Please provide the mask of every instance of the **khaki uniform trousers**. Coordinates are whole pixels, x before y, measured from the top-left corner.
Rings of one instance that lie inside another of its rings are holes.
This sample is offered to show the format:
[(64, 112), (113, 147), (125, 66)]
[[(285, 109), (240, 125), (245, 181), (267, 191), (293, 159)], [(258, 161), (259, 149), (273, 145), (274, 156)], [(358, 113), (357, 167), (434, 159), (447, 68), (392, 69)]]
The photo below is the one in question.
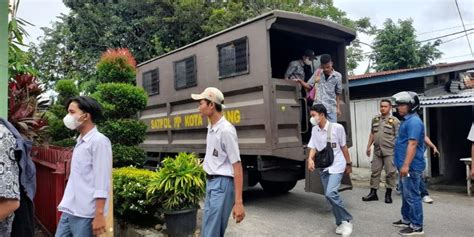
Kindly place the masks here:
[(392, 155), (375, 155), (374, 153), (373, 159), (371, 163), (371, 169), (372, 173), (370, 183), (370, 188), (378, 189), (381, 181), (382, 170), (385, 169), (386, 177), (386, 188), (390, 188), (393, 189), (396, 185), (397, 175), (397, 171), (393, 162), (394, 156)]

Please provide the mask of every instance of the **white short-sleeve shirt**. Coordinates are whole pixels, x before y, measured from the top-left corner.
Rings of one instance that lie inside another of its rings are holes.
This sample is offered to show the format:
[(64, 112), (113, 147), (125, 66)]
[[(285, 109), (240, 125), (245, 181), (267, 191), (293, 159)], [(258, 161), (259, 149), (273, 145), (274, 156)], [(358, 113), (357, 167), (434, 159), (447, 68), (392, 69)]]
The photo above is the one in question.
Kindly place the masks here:
[(212, 175), (220, 175), (233, 177), (234, 175), (232, 163), (233, 164), (240, 161), (240, 155), (238, 143), (238, 139), (235, 127), (223, 117), (213, 126), (209, 125), (206, 141), (207, 143), (206, 148), (206, 152), (204, 160), (204, 169), (207, 174)]
[[(343, 126), (337, 123), (332, 123), (331, 136), (331, 146), (333, 150), (334, 154), (334, 161), (332, 165), (324, 169), (324, 171), (329, 171), (330, 174), (343, 173), (346, 168), (346, 161), (342, 152), (341, 146), (342, 147), (346, 145), (346, 136), (345, 131)], [(327, 136), (329, 121), (327, 121), (325, 125), (322, 129), (318, 126), (313, 126), (310, 140), (308, 144), (309, 148), (319, 151), (323, 150), (327, 144)]]
[(96, 200), (94, 199), (101, 198), (106, 199), (104, 210), (105, 215), (108, 211), (108, 204), (110, 200), (109, 189), (111, 185), (112, 167), (112, 149), (110, 140), (96, 129), (95, 127), (84, 136), (77, 139), (77, 143), (73, 152), (71, 164), (71, 171), (64, 195), (58, 207), (59, 211), (67, 213), (74, 216), (86, 218), (92, 218), (95, 216)]
[(467, 139), (473, 142), (474, 142), (474, 123), (472, 123), (470, 131), (468, 136)]

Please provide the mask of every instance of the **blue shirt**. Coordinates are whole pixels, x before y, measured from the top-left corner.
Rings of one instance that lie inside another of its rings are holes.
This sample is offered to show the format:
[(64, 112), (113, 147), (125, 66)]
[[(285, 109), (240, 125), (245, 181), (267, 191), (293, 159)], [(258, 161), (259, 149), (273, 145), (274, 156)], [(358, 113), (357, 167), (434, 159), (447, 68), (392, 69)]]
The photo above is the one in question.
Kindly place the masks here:
[(410, 171), (424, 171), (426, 165), (424, 160), (423, 155), (425, 149), (424, 140), (425, 135), (424, 132), (424, 127), (423, 123), (419, 117), (416, 113), (404, 116), (405, 120), (402, 121), (399, 130), (398, 136), (396, 140), (395, 146), (394, 163), (399, 170), (402, 167), (405, 160), (409, 140), (416, 140), (418, 143), (416, 148), (416, 152), (413, 160), (409, 168)]
[(58, 207), (59, 211), (67, 213), (74, 216), (86, 218), (93, 218), (95, 215), (96, 204), (95, 199), (100, 198), (106, 199), (104, 211), (107, 214), (109, 198), (109, 191), (111, 186), (112, 164), (112, 147), (109, 139), (97, 130), (97, 128), (94, 128), (84, 136), (77, 139), (77, 143), (73, 152), (71, 164), (71, 171), (64, 195), (62, 200)]

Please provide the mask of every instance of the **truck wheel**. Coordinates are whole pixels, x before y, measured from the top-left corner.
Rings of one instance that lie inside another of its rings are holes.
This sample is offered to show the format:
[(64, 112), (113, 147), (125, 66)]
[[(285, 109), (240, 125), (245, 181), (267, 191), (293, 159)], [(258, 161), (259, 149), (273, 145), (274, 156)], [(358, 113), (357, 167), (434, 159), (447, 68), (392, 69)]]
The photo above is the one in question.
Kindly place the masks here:
[(294, 188), (297, 182), (298, 181), (284, 181), (280, 182), (272, 181), (260, 180), (260, 183), (264, 190), (266, 192), (274, 194), (278, 194), (285, 193), (289, 191)]

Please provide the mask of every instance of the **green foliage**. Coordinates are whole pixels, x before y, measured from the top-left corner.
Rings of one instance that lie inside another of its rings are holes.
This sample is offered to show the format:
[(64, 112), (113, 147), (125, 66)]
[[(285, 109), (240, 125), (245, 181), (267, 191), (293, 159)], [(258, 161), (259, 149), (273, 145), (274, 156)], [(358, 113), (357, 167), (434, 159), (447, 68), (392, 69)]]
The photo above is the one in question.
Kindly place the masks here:
[(118, 144), (113, 144), (112, 148), (113, 152), (113, 167), (137, 166), (139, 166), (143, 164), (146, 158), (146, 154), (143, 149), (140, 148), (135, 146), (129, 146)]
[(51, 145), (53, 145), (66, 148), (71, 148), (75, 146), (76, 144), (76, 140), (72, 138), (65, 138), (67, 139), (59, 140), (51, 142)]
[(161, 168), (157, 172), (157, 177), (152, 180), (149, 184), (148, 193), (150, 200), (154, 203), (161, 203), (165, 211), (166, 210), (180, 210), (192, 208), (199, 206), (199, 201), (204, 197), (205, 191), (205, 173), (198, 159), (195, 154), (180, 153), (174, 158), (168, 157), (163, 160)]
[(80, 84), (80, 91), (84, 93), (86, 95), (90, 95), (96, 92), (97, 91), (97, 87), (99, 84), (96, 78), (91, 78), (91, 79)]
[(53, 105), (49, 107), (47, 115), (48, 118), (52, 116), (56, 117), (56, 118), (60, 119), (64, 118), (67, 114), (68, 113), (64, 105), (56, 103), (56, 104)]
[(99, 82), (103, 83), (112, 82), (125, 83), (134, 84), (136, 74), (135, 69), (126, 63), (126, 59), (122, 58), (116, 58), (116, 59), (104, 61), (99, 62), (97, 66), (97, 73)]
[[(33, 47), (31, 51), (35, 64), (40, 72), (40, 78), (51, 84), (60, 79), (67, 78), (79, 78), (79, 87), (84, 82), (90, 80), (95, 74), (95, 64), (100, 58), (100, 54), (110, 48), (129, 48), (138, 62), (142, 62), (190, 43), (214, 33), (274, 9), (278, 9), (311, 15), (331, 20), (362, 32), (369, 32), (371, 27), (368, 18), (353, 20), (349, 19), (344, 12), (334, 7), (332, 0), (306, 0), (276, 1), (254, 0), (232, 1), (162, 1), (158, 0), (136, 1), (119, 1), (114, 4), (104, 4), (99, 1), (86, 0), (82, 1), (64, 0), (65, 5), (71, 9), (70, 14), (60, 16), (52, 28), (43, 28), (45, 33), (39, 44)], [(353, 67), (358, 62), (359, 58), (355, 58), (349, 66)], [(360, 55), (358, 50), (353, 50), (350, 55)]]
[(442, 53), (437, 48), (442, 41), (438, 40), (432, 43), (427, 43), (423, 45), (417, 41), (414, 27), (412, 26), (413, 22), (411, 19), (407, 20), (399, 20), (397, 26), (391, 19), (387, 19), (384, 24), (384, 28), (378, 31), (373, 45), (374, 52), (371, 57), (374, 61), (375, 65), (373, 68), (377, 71), (382, 71), (417, 67), (429, 65), (434, 60), (441, 57)]
[(106, 118), (130, 118), (138, 113), (137, 112), (145, 108), (147, 101), (147, 97), (146, 92), (142, 89), (129, 84), (119, 83), (106, 83), (98, 86), (96, 91), (92, 96), (99, 101), (103, 107)]
[(71, 98), (79, 95), (79, 91), (74, 81), (72, 80), (63, 79), (58, 81), (55, 86), (55, 89), (58, 94), (58, 98), (57, 103), (64, 106), (67, 101)]
[(143, 142), (145, 137), (147, 126), (144, 122), (138, 120), (128, 119), (120, 119), (118, 120), (111, 120), (103, 122), (100, 126), (99, 129), (102, 133), (110, 139), (113, 144), (119, 143), (125, 145), (137, 145)]
[(73, 31), (80, 35), (80, 32), (74, 30), (69, 24), (69, 19), (74, 17), (62, 14), (57, 21), (53, 23), (51, 28), (41, 28), (45, 34), (40, 38), (38, 45), (30, 45), (29, 52), (32, 56), (32, 62), (34, 66), (39, 72), (39, 77), (47, 89), (54, 88), (54, 84), (61, 79), (71, 79), (79, 82), (79, 86), (84, 81), (88, 81), (95, 73), (95, 65), (99, 56), (101, 51), (85, 50), (92, 41), (81, 43), (73, 41), (74, 36)]
[(120, 218), (124, 218), (130, 221), (136, 220), (136, 224), (143, 224), (145, 222), (154, 220), (154, 216), (160, 207), (160, 204), (155, 202), (153, 203), (148, 200), (146, 194), (147, 190), (147, 186), (152, 180), (156, 178), (156, 173), (151, 171), (129, 167), (123, 167), (125, 168), (114, 169), (113, 172), (114, 207), (114, 214)]
[[(46, 115), (46, 119), (48, 122), (48, 127), (47, 134), (50, 139), (50, 143), (54, 144), (54, 143), (58, 142), (62, 143), (64, 139), (69, 139), (73, 138), (76, 134), (76, 132), (68, 129), (64, 126), (62, 118), (66, 115), (59, 117), (56, 115), (52, 113), (54, 112), (49, 111)], [(63, 106), (58, 105), (55, 105), (54, 108), (58, 108)]]
[(37, 76), (38, 72), (30, 63), (31, 59), (31, 55), (21, 49), (22, 46), (26, 46), (23, 41), (25, 36), (30, 36), (25, 29), (26, 26), (34, 26), (26, 20), (16, 17), (20, 0), (13, 0), (15, 1), (10, 1), (11, 3), (8, 10), (9, 10), (8, 33), (8, 68), (9, 78), (12, 79), (17, 75), (26, 74)]

